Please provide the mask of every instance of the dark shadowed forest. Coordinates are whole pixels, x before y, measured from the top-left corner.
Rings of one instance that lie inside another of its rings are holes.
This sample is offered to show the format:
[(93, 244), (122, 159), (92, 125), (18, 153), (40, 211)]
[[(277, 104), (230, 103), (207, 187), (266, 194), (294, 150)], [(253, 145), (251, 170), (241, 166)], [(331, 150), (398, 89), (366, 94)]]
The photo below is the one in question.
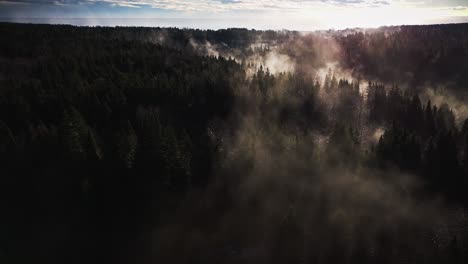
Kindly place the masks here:
[(0, 263), (406, 263), (468, 263), (468, 63), (468, 24), (388, 27), (317, 32), (261, 31), (243, 29), (209, 30), (131, 27), (86, 27), (0, 23)]

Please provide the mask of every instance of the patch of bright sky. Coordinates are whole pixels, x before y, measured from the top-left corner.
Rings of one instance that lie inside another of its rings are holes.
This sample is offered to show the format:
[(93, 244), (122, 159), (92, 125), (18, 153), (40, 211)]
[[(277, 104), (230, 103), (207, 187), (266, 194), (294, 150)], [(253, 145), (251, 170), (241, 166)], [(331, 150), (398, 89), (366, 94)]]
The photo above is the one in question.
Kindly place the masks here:
[(333, 28), (338, 29), (356, 27), (376, 27), (386, 25), (447, 23), (468, 22), (468, 0), (0, 0), (0, 20), (6, 21), (29, 22), (36, 22), (39, 18), (41, 22), (86, 25), (175, 26), (179, 27), (210, 28), (214, 29), (232, 27), (241, 27), (263, 29), (284, 29), (305, 30), (326, 29)]

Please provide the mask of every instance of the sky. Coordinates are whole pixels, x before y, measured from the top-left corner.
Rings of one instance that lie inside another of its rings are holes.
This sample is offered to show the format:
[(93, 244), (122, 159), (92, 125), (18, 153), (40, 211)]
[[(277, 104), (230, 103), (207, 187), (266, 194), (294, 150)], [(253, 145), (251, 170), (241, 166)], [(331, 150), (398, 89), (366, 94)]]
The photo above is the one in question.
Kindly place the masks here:
[(311, 30), (326, 29), (341, 29), (359, 27), (376, 27), (388, 25), (431, 24), (468, 22), (468, 0), (0, 0), (0, 21), (40, 23), (113, 26), (167, 26), (212, 29), (239, 27), (265, 29)]

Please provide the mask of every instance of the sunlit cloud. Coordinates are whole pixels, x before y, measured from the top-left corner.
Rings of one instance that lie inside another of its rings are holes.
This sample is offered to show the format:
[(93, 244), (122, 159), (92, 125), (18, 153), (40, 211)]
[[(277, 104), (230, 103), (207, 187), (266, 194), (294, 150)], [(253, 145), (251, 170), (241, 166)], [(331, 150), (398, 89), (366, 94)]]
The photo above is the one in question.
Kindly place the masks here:
[[(0, 17), (18, 16), (33, 17), (50, 17), (59, 16), (66, 11), (76, 17), (144, 17), (148, 18), (173, 16), (173, 17), (190, 19), (199, 18), (206, 18), (224, 20), (228, 18), (237, 18), (239, 22), (258, 20), (263, 22), (268, 21), (276, 25), (285, 25), (284, 28), (303, 29), (361, 27), (374, 27), (384, 25), (446, 23), (468, 21), (468, 0), (434, 0), (430, 1), (414, 0), (0, 0)], [(257, 26), (253, 22), (253, 27)]]

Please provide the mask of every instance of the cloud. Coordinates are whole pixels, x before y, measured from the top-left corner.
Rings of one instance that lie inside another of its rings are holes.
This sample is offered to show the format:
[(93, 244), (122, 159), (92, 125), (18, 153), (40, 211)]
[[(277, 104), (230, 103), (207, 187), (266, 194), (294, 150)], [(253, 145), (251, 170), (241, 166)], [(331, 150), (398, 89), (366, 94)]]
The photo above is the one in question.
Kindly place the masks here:
[(216, 12), (232, 10), (283, 10), (294, 9), (292, 10), (314, 7), (332, 6), (337, 7), (354, 7), (359, 8), (388, 6), (393, 5), (422, 6), (424, 7), (439, 6), (451, 7), (455, 10), (462, 10), (463, 6), (460, 6), (458, 2), (449, 0), (445, 1), (431, 1), (431, 5), (421, 1), (405, 0), (398, 1), (392, 0), (2, 0), (0, 3), (7, 5), (27, 4), (42, 5), (69, 5), (92, 4), (107, 4), (111, 6), (130, 7), (146, 7), (177, 11), (186, 11), (190, 12), (197, 11), (205, 11)]
[(0, 5), (20, 5), (25, 4), (24, 2), (12, 1), (0, 1)]
[(190, 12), (197, 11), (205, 11), (216, 12), (232, 10), (280, 10), (301, 9), (313, 6), (338, 6), (372, 7), (389, 5), (392, 3), (388, 0), (37, 0), (7, 0), (0, 3), (13, 5), (16, 4), (64, 5), (95, 4), (107, 4), (111, 6), (130, 7), (149, 7), (153, 8), (177, 11), (186, 11)]
[[(358, 27), (374, 27), (407, 24), (423, 24), (464, 22), (468, 21), (467, 9), (462, 0), (450, 0), (440, 1), (434, 0), (430, 2), (419, 0), (0, 0), (0, 18), (40, 18), (54, 19), (72, 16), (76, 18), (113, 18), (117, 19), (104, 25), (127, 25), (119, 18), (165, 18), (190, 20), (184, 27), (210, 28), (243, 27), (261, 29), (290, 29), (295, 30), (340, 29)], [(168, 24), (166, 26), (180, 26), (180, 22)], [(154, 22), (154, 25), (159, 26), (161, 22)], [(196, 22), (196, 18), (204, 21)]]
[(468, 8), (464, 6), (458, 6), (454, 7), (451, 9), (459, 11), (460, 10), (465, 10)]

